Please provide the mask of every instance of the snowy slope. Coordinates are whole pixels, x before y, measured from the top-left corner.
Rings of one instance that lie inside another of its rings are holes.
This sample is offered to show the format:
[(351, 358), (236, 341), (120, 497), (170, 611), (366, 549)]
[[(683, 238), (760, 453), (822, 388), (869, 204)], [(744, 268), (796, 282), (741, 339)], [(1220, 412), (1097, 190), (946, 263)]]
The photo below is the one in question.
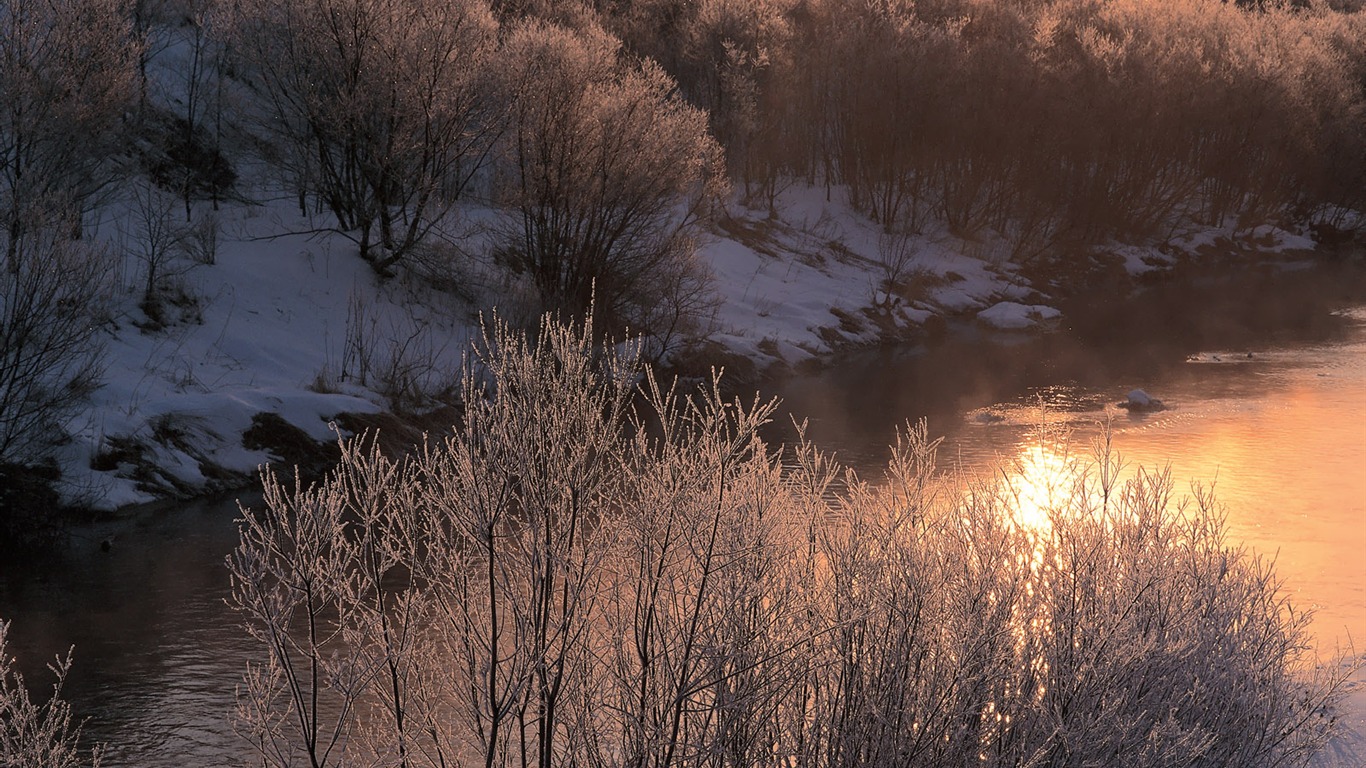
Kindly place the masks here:
[[(157, 327), (139, 307), (146, 279), (136, 237), (137, 195), (131, 192), (104, 209), (100, 232), (119, 256), (110, 272), (118, 290), (106, 360), (106, 380), (86, 411), (67, 426), (71, 439), (58, 454), (68, 500), (104, 509), (244, 480), (268, 455), (243, 448), (241, 436), (257, 413), (275, 413), (316, 439), (331, 439), (329, 420), (342, 412), (372, 413), (392, 408), (395, 372), (403, 372), (428, 392), (449, 391), (480, 314), (496, 311), (516, 322), (531, 323), (524, 286), (479, 255), (483, 249), (475, 235), (439, 265), (459, 290), (439, 292), (407, 272), (382, 282), (358, 256), (353, 241), (329, 229), (329, 221), (301, 217), (293, 200), (225, 204), (217, 215), (220, 242), (214, 264), (196, 264), (181, 256), (168, 267), (177, 275), (165, 327)], [(718, 303), (708, 338), (730, 352), (753, 360), (759, 368), (825, 360), (851, 346), (913, 341), (934, 320), (976, 321), (985, 331), (1011, 333), (1049, 326), (1061, 313), (1006, 260), (1004, 243), (958, 238), (935, 228), (903, 237), (908, 260), (889, 294), (884, 263), (887, 234), (845, 202), (842, 190), (792, 184), (778, 201), (776, 217), (732, 201), (727, 215), (703, 238), (698, 257), (712, 273)], [(1166, 248), (1112, 245), (1096, 254), (1137, 274), (1171, 266), (1173, 250), (1193, 252), (1232, 233), (1190, 233)], [(1271, 230), (1258, 234), (1272, 250), (1304, 246), (1294, 234)], [(458, 213), (470, 232), (496, 212), (471, 203)], [(173, 200), (161, 200), (174, 223), (184, 216)], [(262, 182), (251, 195), (261, 201), (276, 193)], [(193, 212), (197, 220), (212, 213), (202, 201)]]
[[(274, 412), (319, 441), (332, 438), (328, 420), (342, 412), (372, 413), (387, 408), (377, 372), (387, 361), (389, 344), (417, 340), (433, 365), (448, 375), (457, 368), (470, 327), (461, 313), (441, 313), (413, 302), (414, 293), (395, 280), (383, 286), (343, 237), (282, 234), (303, 229), (306, 223), (276, 216), (281, 207), (238, 206), (220, 211), (220, 247), (214, 263), (193, 265), (182, 257), (175, 263), (184, 306), (168, 305), (169, 323), (158, 329), (141, 309), (143, 264), (130, 252), (112, 274), (117, 282), (114, 327), (107, 342), (104, 384), (93, 396), (90, 410), (69, 422), (70, 441), (59, 452), (65, 493), (71, 500), (104, 509), (150, 500), (167, 491), (202, 489), (216, 470), (247, 474), (269, 458), (264, 452), (243, 449), (241, 436), (257, 413)], [(121, 461), (131, 445), (141, 446), (138, 461)], [(163, 477), (148, 477), (147, 464), (163, 469)]]
[[(776, 219), (734, 203), (730, 209), (733, 220), (718, 228), (717, 237), (703, 248), (702, 255), (712, 268), (721, 300), (714, 337), (731, 350), (764, 362), (799, 362), (828, 355), (846, 345), (877, 343), (881, 326), (912, 330), (934, 316), (971, 316), (1004, 300), (1027, 298), (1035, 293), (1008, 263), (987, 254), (969, 255), (977, 245), (934, 230), (906, 237), (910, 258), (901, 282), (915, 283), (913, 296), (886, 293), (880, 228), (846, 204), (843, 190), (820, 187), (793, 185), (779, 197)], [(1044, 316), (1013, 324), (1017, 330), (1037, 325)], [(1048, 309), (1041, 314), (1054, 318), (1056, 310)]]
[[(452, 383), (481, 310), (517, 314), (516, 299), (484, 286), (458, 296), (427, 289), (409, 275), (381, 281), (357, 255), (354, 243), (317, 221), (301, 218), (290, 202), (225, 205), (217, 215), (220, 242), (213, 264), (196, 264), (183, 255), (162, 269), (176, 274), (161, 327), (141, 309), (146, 269), (126, 222), (140, 215), (130, 197), (105, 209), (100, 230), (119, 260), (110, 271), (117, 293), (105, 361), (105, 381), (85, 411), (67, 425), (71, 440), (58, 453), (68, 500), (105, 509), (208, 488), (225, 473), (246, 476), (270, 457), (242, 447), (241, 436), (257, 413), (273, 412), (316, 439), (330, 440), (329, 420), (342, 412), (374, 413), (391, 407), (383, 374), (397, 361), (421, 371), (430, 390)], [(730, 231), (719, 227), (698, 254), (712, 270), (719, 303), (711, 337), (732, 352), (766, 364), (826, 357), (843, 346), (875, 343), (887, 329), (911, 330), (934, 315), (970, 315), (983, 309), (982, 320), (1003, 327), (1024, 327), (1057, 312), (1041, 305), (1005, 324), (998, 317), (1030, 292), (1008, 269), (961, 254), (962, 244), (946, 237), (917, 237), (914, 268), (925, 288), (915, 299), (884, 294), (876, 227), (838, 201), (826, 204), (824, 189), (800, 188), (788, 193), (776, 222), (733, 205)], [(182, 215), (169, 199), (161, 201), (172, 224)], [(493, 266), (473, 264), (466, 273), (488, 275)], [(466, 218), (487, 217), (490, 211), (473, 207)], [(194, 217), (209, 216), (208, 205), (199, 202)]]

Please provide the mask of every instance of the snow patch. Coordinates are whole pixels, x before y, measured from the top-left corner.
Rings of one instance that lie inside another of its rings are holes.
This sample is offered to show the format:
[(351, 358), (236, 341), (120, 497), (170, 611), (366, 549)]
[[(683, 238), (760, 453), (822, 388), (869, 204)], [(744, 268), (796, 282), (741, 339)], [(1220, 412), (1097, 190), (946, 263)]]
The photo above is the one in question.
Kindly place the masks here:
[[(331, 440), (328, 421), (343, 412), (377, 412), (388, 406), (381, 389), (384, 365), (392, 361), (392, 342), (431, 337), (433, 346), (423, 349), (431, 366), (454, 375), (470, 331), (466, 323), (433, 319), (408, 290), (393, 284), (381, 284), (344, 238), (303, 233), (307, 223), (289, 219), (285, 204), (271, 208), (231, 207), (219, 212), (221, 232), (215, 263), (183, 266), (184, 293), (191, 302), (171, 324), (159, 329), (149, 325), (139, 305), (143, 290), (142, 265), (131, 255), (119, 271), (111, 337), (107, 340), (103, 384), (92, 396), (89, 409), (71, 419), (66, 428), (68, 439), (56, 456), (64, 474), (60, 489), (67, 501), (105, 509), (154, 500), (137, 465), (152, 466), (169, 483), (191, 489), (208, 487), (207, 469), (247, 476), (270, 457), (242, 447), (242, 435), (257, 413), (273, 412), (314, 439)], [(122, 214), (116, 208), (107, 212), (107, 220), (116, 221)], [(131, 451), (136, 461), (121, 458)]]
[[(880, 330), (867, 323), (856, 329), (836, 318), (861, 318), (867, 308), (892, 308), (885, 318), (898, 328), (913, 328), (935, 315), (956, 314), (985, 307), (994, 299), (1024, 300), (1035, 292), (1012, 273), (1013, 266), (995, 258), (1000, 248), (958, 238), (942, 228), (892, 236), (849, 204), (845, 188), (792, 184), (779, 195), (773, 213), (748, 209), (737, 200), (729, 206), (735, 219), (701, 246), (699, 256), (711, 269), (718, 298), (713, 339), (739, 354), (756, 354), (761, 362), (776, 348), (789, 363), (830, 351), (830, 328), (837, 328), (841, 337), (856, 343), (876, 342)], [(888, 288), (888, 268), (881, 262), (888, 238), (905, 238), (904, 251), (913, 255), (896, 275), (902, 285)]]
[(1305, 234), (1296, 234), (1271, 225), (1261, 225), (1252, 230), (1250, 237), (1258, 246), (1260, 250), (1270, 253), (1282, 253), (1295, 250), (1312, 250), (1316, 245), (1312, 237)]
[(1153, 247), (1146, 246), (1119, 244), (1113, 244), (1106, 249), (1123, 260), (1125, 271), (1132, 276), (1137, 276), (1163, 269), (1172, 265), (1175, 261), (1174, 257)]
[(989, 326), (1002, 330), (1021, 330), (1036, 326), (1043, 322), (1056, 319), (1061, 316), (1061, 311), (1045, 305), (1026, 305), (1010, 301), (1003, 301), (977, 313), (978, 320)]

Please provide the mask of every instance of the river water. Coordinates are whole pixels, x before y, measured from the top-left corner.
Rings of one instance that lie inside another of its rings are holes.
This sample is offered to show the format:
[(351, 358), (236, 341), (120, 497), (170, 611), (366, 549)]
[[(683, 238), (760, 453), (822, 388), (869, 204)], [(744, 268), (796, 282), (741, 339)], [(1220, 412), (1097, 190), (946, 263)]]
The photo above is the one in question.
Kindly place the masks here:
[[(874, 477), (898, 423), (928, 417), (931, 433), (945, 435), (940, 464), (983, 474), (1003, 465), (1045, 477), (1065, 454), (1080, 455), (1108, 421), (1115, 445), (1131, 466), (1169, 466), (1180, 487), (1192, 480), (1214, 482), (1227, 509), (1232, 539), (1274, 557), (1297, 606), (1316, 609), (1315, 636), (1326, 653), (1350, 636), (1366, 647), (1366, 268), (1359, 264), (1315, 269), (1264, 268), (1240, 276), (1156, 286), (1130, 301), (1074, 301), (1064, 306), (1065, 326), (1047, 335), (991, 335), (967, 326), (926, 350), (877, 353), (848, 360), (825, 374), (792, 380), (774, 388), (791, 412), (811, 417), (810, 435), (849, 464)], [(228, 586), (223, 560), (236, 543), (236, 502), (220, 501), (148, 510), (75, 531), (69, 543), (44, 564), (0, 565), (0, 617), (13, 621), (12, 647), (31, 683), (44, 679), (44, 662), (74, 644), (77, 660), (65, 693), (86, 724), (87, 737), (107, 743), (106, 766), (244, 765), (249, 749), (232, 733), (233, 688), (253, 648), (224, 604)], [(1167, 410), (1137, 416), (1112, 406), (1138, 387), (1167, 404)]]
[[(792, 412), (810, 417), (809, 436), (820, 446), (835, 449), (847, 464), (877, 478), (898, 423), (927, 417), (931, 434), (945, 435), (939, 465), (975, 473), (1022, 472), (1022, 484), (1037, 490), (1047, 487), (1067, 458), (1085, 461), (1106, 426), (1129, 469), (1170, 470), (1179, 492), (1189, 493), (1191, 482), (1212, 486), (1226, 511), (1231, 539), (1274, 559), (1296, 606), (1315, 610), (1314, 635), (1326, 652), (1355, 638), (1358, 650), (1366, 650), (1366, 270), (1358, 263), (1326, 269), (1269, 266), (1242, 275), (1153, 287), (1130, 301), (1079, 301), (1063, 309), (1069, 325), (1048, 335), (979, 335), (968, 329), (938, 347), (916, 352), (885, 352), (850, 361), (823, 375), (792, 382), (783, 395)], [(1115, 406), (1139, 387), (1165, 404), (1164, 410), (1137, 414)]]

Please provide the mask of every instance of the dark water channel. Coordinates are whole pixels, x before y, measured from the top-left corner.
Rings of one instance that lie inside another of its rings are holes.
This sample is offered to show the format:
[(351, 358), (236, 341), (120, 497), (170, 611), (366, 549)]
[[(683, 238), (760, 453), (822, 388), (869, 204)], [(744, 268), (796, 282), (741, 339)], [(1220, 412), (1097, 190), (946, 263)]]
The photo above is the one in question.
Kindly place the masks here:
[(80, 717), (88, 718), (84, 732), (90, 741), (106, 743), (104, 766), (199, 766), (248, 764), (246, 745), (232, 731), (234, 688), (253, 649), (234, 614), (225, 605), (229, 584), (224, 559), (237, 543), (237, 505), (232, 500), (143, 509), (119, 520), (77, 529), (55, 560), (12, 570), (10, 563), (0, 568), (0, 617), (12, 622), (10, 653), (16, 655), (32, 689), (41, 679), (43, 696), (50, 677), (42, 666), (74, 644), (75, 662), (64, 693)]
[[(1048, 335), (988, 335), (970, 328), (927, 350), (870, 354), (843, 362), (825, 374), (788, 382), (776, 389), (790, 411), (811, 417), (811, 437), (866, 474), (876, 474), (896, 424), (926, 416), (932, 433), (946, 435), (940, 463), (986, 473), (1004, 463), (1024, 473), (1048, 473), (1066, 448), (1058, 437), (1040, 439), (1040, 423), (1062, 428), (1082, 447), (1109, 418), (1118, 448), (1133, 464), (1170, 465), (1178, 482), (1216, 479), (1235, 539), (1277, 556), (1281, 572), (1300, 606), (1317, 608), (1316, 633), (1325, 646), (1350, 635), (1366, 643), (1366, 266), (1356, 262), (1330, 268), (1253, 270), (1241, 277), (1155, 287), (1130, 301), (1077, 301), (1064, 306), (1065, 327)], [(236, 542), (236, 504), (227, 500), (137, 512), (122, 519), (78, 530), (52, 562), (22, 567), (0, 563), (0, 617), (14, 621), (12, 649), (32, 680), (44, 679), (43, 663), (74, 643), (77, 661), (66, 692), (92, 739), (108, 743), (107, 767), (248, 764), (250, 751), (232, 732), (233, 689), (252, 648), (224, 603), (228, 588), (223, 559)], [(1136, 386), (1167, 402), (1169, 409), (1137, 417), (1112, 407)]]

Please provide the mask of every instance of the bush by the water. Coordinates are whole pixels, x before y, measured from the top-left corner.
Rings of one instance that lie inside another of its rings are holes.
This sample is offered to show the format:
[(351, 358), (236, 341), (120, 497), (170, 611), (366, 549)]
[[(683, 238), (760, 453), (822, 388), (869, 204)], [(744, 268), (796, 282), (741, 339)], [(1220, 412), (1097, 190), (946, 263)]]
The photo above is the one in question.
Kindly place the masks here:
[(468, 410), (456, 434), (402, 460), (387, 458), (363, 439), (347, 441), (334, 476), (308, 489), (267, 478), (264, 508), (245, 513), (240, 546), (230, 558), (234, 596), (261, 653), (239, 690), (240, 725), (269, 765), (369, 762), (410, 765), (758, 766), (951, 765), (1262, 766), (1303, 764), (1328, 738), (1338, 680), (1314, 675), (1305, 615), (1287, 604), (1269, 562), (1229, 543), (1208, 497), (1177, 504), (1166, 474), (1144, 474), (1120, 484), (1114, 457), (1102, 454), (1042, 524), (1028, 523), (1011, 494), (938, 475), (925, 426), (907, 429), (892, 452), (885, 483), (845, 475), (803, 439), (785, 455), (756, 434), (774, 406), (725, 401), (713, 385), (688, 396), (661, 386), (629, 358), (595, 347), (587, 334), (548, 324), (534, 343), (496, 326), (464, 373)]
[(61, 693), (72, 664), (72, 653), (58, 658), (48, 667), (55, 679), (45, 700), (33, 698), (24, 678), (17, 668), (15, 659), (7, 650), (10, 624), (0, 619), (0, 765), (16, 768), (77, 768), (81, 766), (99, 767), (101, 755), (100, 747), (83, 753), (80, 747), (81, 724), (75, 720), (70, 706), (62, 697)]

